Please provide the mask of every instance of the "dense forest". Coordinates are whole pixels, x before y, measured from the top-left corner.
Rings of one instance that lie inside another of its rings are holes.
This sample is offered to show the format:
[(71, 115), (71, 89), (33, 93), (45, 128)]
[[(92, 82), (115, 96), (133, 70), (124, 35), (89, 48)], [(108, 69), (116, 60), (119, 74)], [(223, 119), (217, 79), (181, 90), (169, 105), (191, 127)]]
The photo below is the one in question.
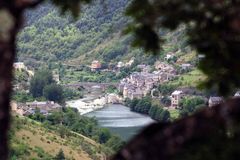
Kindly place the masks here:
[[(141, 62), (153, 64), (155, 59), (148, 55), (142, 56), (137, 56), (144, 54), (143, 49), (134, 49), (130, 46), (132, 39), (131, 35), (123, 35), (122, 32), (125, 27), (131, 20), (124, 15), (124, 12), (129, 3), (129, 0), (122, 0), (116, 1), (106, 0), (102, 5), (100, 0), (93, 1), (98, 5), (85, 6), (82, 10), (84, 10), (79, 19), (75, 20), (70, 17), (72, 16), (60, 16), (59, 11), (49, 4), (46, 4), (40, 7), (34, 12), (30, 11), (26, 13), (26, 19), (27, 21), (24, 28), (18, 36), (18, 61), (24, 61), (28, 66), (37, 67), (41, 64), (55, 64), (59, 62), (70, 65), (81, 65), (79, 64), (89, 65), (91, 61), (96, 59), (106, 63), (115, 63), (119, 61), (127, 61), (136, 56)], [(183, 33), (184, 27), (180, 27), (178, 31), (172, 33), (165, 31), (159, 31), (159, 33), (167, 37), (167, 42), (163, 52), (167, 53), (170, 52), (175, 52), (181, 49), (181, 51), (185, 52), (186, 46)], [(182, 40), (177, 45), (176, 42), (181, 38)]]

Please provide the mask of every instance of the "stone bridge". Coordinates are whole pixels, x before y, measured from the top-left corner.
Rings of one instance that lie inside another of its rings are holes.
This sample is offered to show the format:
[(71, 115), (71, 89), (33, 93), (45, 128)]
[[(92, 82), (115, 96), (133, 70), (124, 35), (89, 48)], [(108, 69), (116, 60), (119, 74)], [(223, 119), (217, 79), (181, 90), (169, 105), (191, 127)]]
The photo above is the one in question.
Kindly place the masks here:
[(119, 85), (119, 83), (105, 83), (89, 82), (76, 82), (78, 83), (67, 84), (63, 85), (66, 87), (78, 89), (76, 88), (83, 88), (89, 91), (91, 91), (92, 87), (97, 86), (101, 88), (103, 92), (105, 90), (110, 86), (115, 86), (117, 89)]

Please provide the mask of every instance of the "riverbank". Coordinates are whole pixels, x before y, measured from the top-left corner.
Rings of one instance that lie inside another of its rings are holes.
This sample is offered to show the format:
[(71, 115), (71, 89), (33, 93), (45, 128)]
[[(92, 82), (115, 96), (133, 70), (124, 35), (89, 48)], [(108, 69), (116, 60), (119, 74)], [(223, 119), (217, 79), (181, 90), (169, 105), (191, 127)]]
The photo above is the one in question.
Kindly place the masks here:
[(113, 94), (108, 94), (106, 95), (105, 95), (98, 97), (90, 95), (84, 98), (76, 100), (67, 101), (66, 103), (68, 107), (74, 108), (78, 109), (79, 113), (82, 115), (92, 112), (96, 110), (98, 110), (105, 107), (106, 104), (119, 103), (121, 103), (121, 99), (117, 95)]
[(82, 115), (89, 113), (95, 110), (103, 108), (106, 103), (106, 99), (105, 97), (101, 97), (96, 99), (91, 102), (85, 102), (86, 98), (81, 99), (77, 100), (67, 101), (66, 103), (68, 107), (74, 108), (78, 109), (79, 113)]

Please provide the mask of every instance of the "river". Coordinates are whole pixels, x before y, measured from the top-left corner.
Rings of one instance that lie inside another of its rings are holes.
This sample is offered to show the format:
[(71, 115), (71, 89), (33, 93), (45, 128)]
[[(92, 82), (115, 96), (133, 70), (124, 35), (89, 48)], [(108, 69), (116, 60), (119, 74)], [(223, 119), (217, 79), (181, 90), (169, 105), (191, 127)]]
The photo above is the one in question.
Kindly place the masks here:
[(95, 117), (98, 121), (100, 126), (108, 128), (112, 133), (119, 135), (122, 139), (127, 141), (128, 140), (135, 135), (142, 129), (146, 126), (155, 122), (150, 117), (137, 113), (133, 112), (127, 107), (122, 105), (116, 104), (109, 104), (103, 108), (92, 112), (84, 115), (90, 117)]

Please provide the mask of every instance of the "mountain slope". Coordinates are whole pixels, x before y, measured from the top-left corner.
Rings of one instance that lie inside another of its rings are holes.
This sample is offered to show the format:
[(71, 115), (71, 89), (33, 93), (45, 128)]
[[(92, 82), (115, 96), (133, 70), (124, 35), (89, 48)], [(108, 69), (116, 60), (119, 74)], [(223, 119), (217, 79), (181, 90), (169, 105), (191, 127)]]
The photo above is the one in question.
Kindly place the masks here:
[(79, 159), (83, 160), (98, 159), (104, 159), (104, 153), (100, 150), (101, 146), (94, 141), (82, 135), (72, 132), (66, 130), (66, 136), (61, 136), (54, 128), (50, 129), (39, 123), (31, 120), (27, 118), (22, 118), (16, 117), (13, 124), (14, 128), (14, 135), (11, 139), (11, 159), (21, 159), (25, 160), (26, 159), (51, 159), (62, 149), (66, 158), (69, 159), (74, 159), (78, 160)]
[[(152, 62), (152, 56), (144, 55), (143, 50), (139, 49), (133, 49), (130, 45), (132, 37), (130, 36), (123, 36), (121, 32), (127, 24), (129, 20), (124, 14), (124, 12), (129, 2), (128, 0), (117, 0), (119, 1), (106, 0), (102, 5), (100, 0), (96, 0), (92, 5), (84, 7), (80, 18), (76, 21), (72, 20), (71, 16), (60, 16), (57, 10), (53, 6), (46, 4), (33, 11), (29, 11), (26, 15), (27, 20), (26, 25), (18, 37), (18, 57), (19, 61), (24, 61), (28, 65), (37, 67), (40, 64), (47, 64), (59, 62), (76, 65), (83, 64), (88, 66), (91, 61), (96, 59), (106, 63), (121, 61), (126, 61), (133, 57), (138, 58), (140, 62), (148, 63)], [(179, 29), (177, 32), (171, 33), (167, 31), (161, 31), (161, 34), (166, 36), (167, 42), (164, 53), (175, 52), (180, 49), (184, 51), (186, 45), (184, 39), (183, 29)]]

